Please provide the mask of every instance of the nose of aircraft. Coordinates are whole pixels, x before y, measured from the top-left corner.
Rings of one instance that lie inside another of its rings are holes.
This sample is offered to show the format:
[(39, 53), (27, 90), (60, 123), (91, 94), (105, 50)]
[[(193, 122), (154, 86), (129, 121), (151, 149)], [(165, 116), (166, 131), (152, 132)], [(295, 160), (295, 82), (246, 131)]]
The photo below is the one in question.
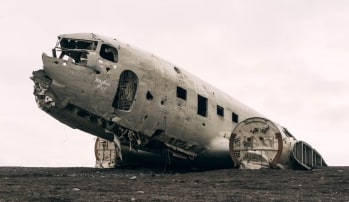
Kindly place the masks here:
[[(31, 78), (34, 82), (34, 91), (35, 99), (40, 108), (58, 120), (74, 128), (78, 128), (80, 129), (108, 140), (113, 139), (113, 135), (108, 131), (111, 131), (113, 127), (113, 123), (111, 122), (104, 116), (108, 110), (112, 107), (111, 101), (105, 99), (107, 94), (101, 91), (101, 88), (96, 89), (96, 80), (102, 80), (101, 77), (105, 77), (107, 75), (97, 74), (93, 70), (86, 67), (77, 65), (71, 60), (67, 60), (48, 56), (44, 53), (42, 56), (44, 66), (41, 70), (34, 71)], [(111, 89), (115, 94), (116, 89)]]
[[(69, 103), (94, 113), (101, 116), (112, 113), (116, 109), (120, 108), (120, 104), (116, 105), (115, 103), (120, 103), (118, 99), (123, 100), (124, 96), (129, 94), (123, 92), (128, 90), (127, 85), (123, 89), (122, 87), (118, 88), (119, 73), (114, 71), (104, 72), (100, 71), (96, 71), (96, 67), (94, 68), (80, 62), (76, 62), (71, 57), (65, 58), (50, 57), (44, 53), (42, 56), (44, 66), (43, 68), (46, 75), (51, 81), (50, 87), (49, 89), (52, 93), (57, 106), (64, 107)], [(125, 74), (125, 82), (121, 82), (128, 84), (130, 75), (127, 71), (121, 75)], [(115, 101), (115, 95), (119, 95), (117, 101)], [(129, 99), (126, 99), (126, 104), (130, 103)], [(117, 89), (123, 91), (117, 94)], [(133, 93), (131, 98), (133, 99), (135, 95)]]
[(88, 89), (87, 83), (91, 83), (93, 76), (94, 72), (92, 69), (78, 65), (73, 62), (71, 58), (64, 60), (53, 57), (49, 57), (44, 53), (42, 57), (44, 66), (43, 68), (47, 75), (49, 77), (53, 80), (54, 84), (63, 87), (67, 88), (68, 87), (75, 90), (80, 89)]

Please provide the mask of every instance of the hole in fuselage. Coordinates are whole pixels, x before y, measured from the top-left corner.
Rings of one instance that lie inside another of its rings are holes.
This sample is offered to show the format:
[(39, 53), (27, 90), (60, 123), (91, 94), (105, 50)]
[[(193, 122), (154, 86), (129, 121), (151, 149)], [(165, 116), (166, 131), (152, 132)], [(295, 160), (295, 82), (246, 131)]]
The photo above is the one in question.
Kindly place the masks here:
[(148, 100), (152, 100), (153, 98), (153, 96), (150, 91), (147, 91), (146, 98)]
[(181, 73), (180, 69), (176, 67), (174, 67), (174, 69), (177, 73)]

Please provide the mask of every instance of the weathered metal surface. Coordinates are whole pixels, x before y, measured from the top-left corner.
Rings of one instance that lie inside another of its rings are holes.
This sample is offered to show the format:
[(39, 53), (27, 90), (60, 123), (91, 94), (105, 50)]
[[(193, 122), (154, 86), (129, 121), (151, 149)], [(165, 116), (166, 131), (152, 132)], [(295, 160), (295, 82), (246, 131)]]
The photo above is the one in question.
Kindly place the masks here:
[[(157, 155), (166, 153), (167, 163), (169, 159), (181, 159), (195, 166), (231, 167), (234, 165), (229, 152), (229, 139), (231, 133), (240, 121), (253, 117), (264, 117), (253, 110), (181, 68), (151, 54), (139, 50), (118, 40), (94, 34), (84, 33), (80, 34), (66, 34), (58, 36), (58, 41), (52, 52), (52, 56), (42, 55), (44, 69), (33, 72), (32, 80), (35, 84), (34, 94), (39, 107), (52, 116), (67, 125), (84, 131), (111, 142), (120, 141), (120, 148), (128, 148), (133, 152), (143, 152)], [(271, 164), (275, 167), (284, 157), (284, 153), (277, 153), (282, 149), (274, 147), (265, 153), (277, 154)], [(106, 159), (102, 156), (110, 150), (109, 146), (104, 148), (102, 143), (98, 143), (96, 150), (98, 154), (96, 161)], [(117, 156), (125, 158), (122, 151)], [(111, 159), (110, 166), (117, 165)], [(107, 166), (102, 162), (101, 167)], [(281, 145), (275, 142), (274, 146)], [(285, 151), (286, 145), (281, 148)], [(280, 132), (282, 137), (285, 132)]]

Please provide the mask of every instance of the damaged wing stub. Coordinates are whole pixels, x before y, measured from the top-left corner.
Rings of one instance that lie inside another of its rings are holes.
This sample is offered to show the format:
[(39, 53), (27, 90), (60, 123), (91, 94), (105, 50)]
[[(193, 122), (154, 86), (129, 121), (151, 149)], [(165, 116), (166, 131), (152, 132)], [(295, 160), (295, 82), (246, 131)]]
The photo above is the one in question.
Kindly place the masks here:
[(230, 154), (235, 166), (244, 169), (276, 168), (289, 168), (309, 170), (318, 167), (327, 166), (320, 154), (309, 145), (301, 141), (297, 141), (286, 129), (265, 118), (254, 117), (245, 120), (239, 123), (234, 130), (230, 138), (229, 147)]

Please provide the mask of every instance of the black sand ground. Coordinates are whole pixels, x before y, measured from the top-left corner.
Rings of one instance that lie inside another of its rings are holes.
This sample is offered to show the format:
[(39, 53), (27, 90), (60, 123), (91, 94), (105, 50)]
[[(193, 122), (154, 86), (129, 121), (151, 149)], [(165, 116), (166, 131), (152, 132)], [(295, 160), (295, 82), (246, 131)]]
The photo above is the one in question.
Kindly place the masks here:
[(280, 170), (235, 170), (231, 169), (194, 172), (180, 172), (149, 169), (109, 169), (105, 170), (90, 168), (35, 168), (13, 167), (0, 167), (0, 201), (349, 201), (349, 167), (331, 167), (310, 171)]

